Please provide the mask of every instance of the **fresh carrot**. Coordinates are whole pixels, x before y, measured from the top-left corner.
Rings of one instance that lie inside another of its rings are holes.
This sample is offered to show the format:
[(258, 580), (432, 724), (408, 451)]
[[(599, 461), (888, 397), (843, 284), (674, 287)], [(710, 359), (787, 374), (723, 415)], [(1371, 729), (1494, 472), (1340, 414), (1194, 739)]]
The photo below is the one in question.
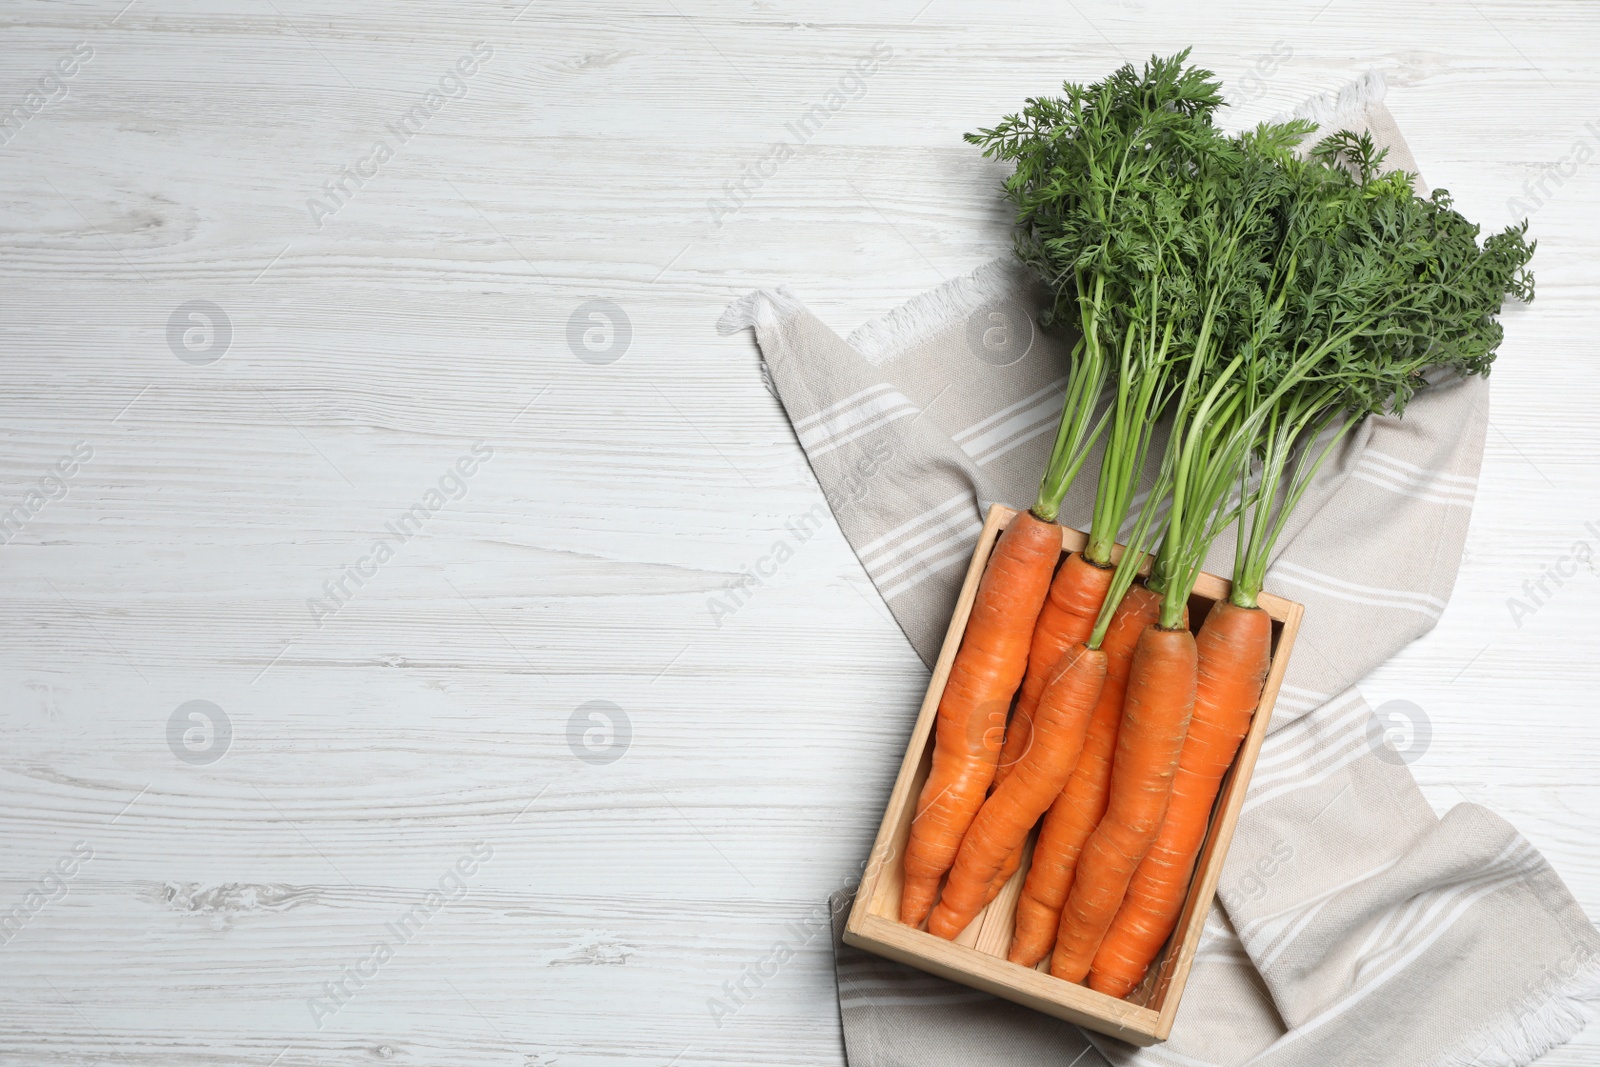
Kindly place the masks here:
[(1155, 594), (1138, 585), (1132, 587), (1116, 610), (1101, 647), (1108, 657), (1106, 679), (1092, 716), (1078, 764), (1045, 817), (1016, 910), (1015, 929), (1008, 955), (1009, 960), (1032, 968), (1053, 949), (1063, 907), (1082, 848), (1104, 814), (1118, 730), (1133, 652), (1142, 631), (1157, 618), (1159, 601)]
[(1031, 634), (1062, 548), (1060, 527), (1024, 511), (1014, 518), (997, 542), (978, 588), (963, 638), (950, 669), (938, 708), (932, 766), (919, 798), (905, 857), (900, 921), (920, 927), (937, 895), (940, 880), (954, 861), (962, 839), (984, 799), (998, 763), (1006, 712), (1023, 677)]
[(1029, 748), (1034, 711), (1047, 682), (1061, 667), (1064, 653), (1071, 647), (1088, 641), (1114, 572), (1111, 565), (1091, 562), (1080, 552), (1073, 552), (1062, 564), (1051, 584), (1049, 595), (1036, 623), (1029, 654), (1028, 666), (1007, 731), (996, 778), (996, 787), (1002, 784)]
[(1051, 961), (1051, 975), (1080, 983), (1088, 973), (1092, 960), (1122, 901), (1132, 875), (1160, 831), (1170, 796), (1172, 781), (1194, 705), (1197, 662), (1195, 637), (1186, 627), (1167, 628), (1157, 624), (1146, 627), (1135, 649), (1114, 759), (1111, 792), (1106, 813), (1084, 847), (1066, 904)]
[(1178, 921), (1194, 866), (1204, 840), (1214, 799), (1258, 706), (1270, 661), (1271, 620), (1260, 607), (1244, 608), (1224, 599), (1210, 609), (1196, 639), (1197, 677), (1194, 711), (1173, 783), (1171, 799), (1160, 832), (1130, 882), (1124, 901), (1094, 958), (1089, 977), (1090, 988), (1121, 998), (1136, 987)]
[(1102, 650), (1090, 650), (1080, 643), (1066, 650), (1062, 662), (1037, 703), (1032, 742), (1011, 776), (985, 801), (964, 837), (940, 898), (929, 919), (928, 928), (934, 935), (954, 940), (989, 901), (987, 891), (1010, 856), (1020, 855), (1025, 837), (1062, 788), (1077, 761), (1090, 720), (1105, 679), (1106, 655)]

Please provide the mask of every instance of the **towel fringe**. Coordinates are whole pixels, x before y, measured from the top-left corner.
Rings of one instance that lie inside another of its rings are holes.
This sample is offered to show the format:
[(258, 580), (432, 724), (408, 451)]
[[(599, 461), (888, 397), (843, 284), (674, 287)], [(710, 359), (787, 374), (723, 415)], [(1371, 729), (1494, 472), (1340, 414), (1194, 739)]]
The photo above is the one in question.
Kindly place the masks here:
[[(1010, 257), (1000, 257), (981, 265), (967, 275), (950, 280), (915, 297), (886, 314), (861, 325), (845, 340), (872, 364), (883, 364), (936, 332), (948, 328), (991, 299), (1014, 294), (1021, 285), (1036, 284), (1028, 270)], [(755, 290), (729, 304), (717, 323), (718, 334), (728, 335), (751, 326), (763, 332), (782, 318), (806, 311), (802, 302), (784, 286)]]
[(1323, 135), (1335, 132), (1342, 128), (1361, 124), (1363, 114), (1370, 105), (1381, 103), (1386, 96), (1387, 84), (1384, 72), (1374, 68), (1339, 90), (1310, 97), (1290, 113), (1277, 115), (1272, 121), (1279, 122), (1292, 118), (1308, 119), (1316, 124)]
[(1540, 989), (1510, 1011), (1476, 1032), (1463, 1044), (1444, 1053), (1431, 1067), (1523, 1067), (1553, 1048), (1569, 1041), (1587, 1026), (1594, 1002), (1600, 1001), (1600, 955), (1590, 957), (1569, 979), (1556, 987)]
[(775, 324), (779, 318), (792, 316), (805, 311), (804, 304), (785, 286), (780, 286), (775, 289), (757, 289), (730, 303), (718, 321), (716, 329), (720, 335), (730, 335), (742, 329), (754, 327), (763, 330)]
[(962, 319), (990, 299), (1013, 293), (1032, 278), (1031, 273), (1008, 255), (988, 262), (962, 277), (952, 279), (915, 297), (883, 316), (866, 322), (847, 337), (846, 341), (871, 363), (883, 364), (922, 340)]

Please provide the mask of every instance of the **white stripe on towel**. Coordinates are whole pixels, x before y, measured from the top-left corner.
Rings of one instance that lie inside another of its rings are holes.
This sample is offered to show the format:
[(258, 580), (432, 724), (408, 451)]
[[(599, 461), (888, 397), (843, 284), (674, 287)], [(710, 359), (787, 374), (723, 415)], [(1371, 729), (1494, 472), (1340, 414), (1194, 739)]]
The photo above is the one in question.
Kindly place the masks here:
[(958, 515), (946, 521), (951, 524), (947, 532), (932, 543), (902, 560), (897, 564), (882, 571), (873, 573), (874, 581), (881, 584), (899, 577), (913, 567), (950, 550), (954, 546), (962, 555), (970, 555), (971, 543), (981, 531), (982, 525), (970, 520), (965, 525), (954, 525), (961, 521)]
[(1293, 563), (1281, 560), (1271, 567), (1272, 579), (1345, 601), (1377, 607), (1401, 609), (1420, 613), (1436, 620), (1441, 616), (1446, 602), (1428, 594), (1371, 586), (1342, 579)]
[(797, 433), (801, 433), (854, 405), (859, 403), (870, 397), (893, 390), (889, 383), (880, 383), (849, 396), (804, 418), (794, 421), (793, 425)]
[(1340, 893), (1362, 882), (1371, 880), (1393, 868), (1404, 856), (1398, 855), (1379, 866), (1354, 877), (1288, 909), (1246, 925), (1252, 941), (1259, 940), (1262, 944), (1258, 948), (1269, 944), (1274, 946), (1260, 957), (1258, 969), (1265, 972), (1293, 942), (1314, 919), (1317, 914)]
[(1058, 394), (1064, 389), (1067, 379), (1062, 376), (1043, 388), (997, 411), (969, 427), (956, 433), (952, 438), (964, 447), (968, 441), (990, 429), (997, 423), (1006, 419), (1023, 409), (1036, 405), (1041, 399), (1054, 393)]
[(894, 560), (920, 545), (936, 538), (939, 545), (948, 542), (954, 534), (958, 535), (971, 527), (976, 520), (969, 512), (959, 510), (927, 524), (920, 530), (874, 553), (862, 557), (863, 563), (878, 582), (892, 575), (884, 573), (886, 566)]
[(1411, 499), (1448, 506), (1472, 508), (1475, 496), (1474, 490), (1431, 480), (1428, 475), (1416, 475), (1396, 470), (1389, 466), (1371, 461), (1371, 457), (1364, 457), (1357, 465), (1351, 476), (1356, 479)]
[(1277, 705), (1300, 711), (1313, 711), (1334, 699), (1331, 694), (1283, 683), (1280, 687), (1276, 701)]
[(1352, 725), (1364, 717), (1367, 708), (1359, 693), (1348, 689), (1338, 700), (1329, 703), (1326, 708), (1284, 727), (1264, 740), (1252, 777), (1252, 786), (1258, 786), (1280, 777), (1286, 769), (1289, 774), (1300, 773), (1317, 748), (1326, 747), (1335, 741)]
[(1360, 759), (1373, 753), (1363, 738), (1351, 740), (1329, 757), (1318, 762), (1311, 770), (1310, 776), (1300, 780), (1291, 781), (1248, 797), (1243, 806), (1245, 812), (1251, 811), (1276, 798), (1321, 784)]
[(989, 995), (976, 991), (928, 995), (924, 993), (912, 995), (864, 996), (841, 993), (838, 999), (841, 1007), (865, 1006), (870, 1007), (896, 1006), (923, 1007), (984, 1002), (992, 999)]
[(1468, 490), (1475, 490), (1478, 484), (1478, 478), (1452, 474), (1415, 465), (1379, 451), (1369, 450), (1363, 454), (1363, 462), (1370, 461), (1393, 469), (1415, 480), (1426, 482), (1452, 483)]
[(976, 542), (983, 525), (975, 521), (966, 536), (966, 541), (948, 555), (924, 564), (921, 571), (881, 591), (881, 595), (886, 599), (895, 597), (915, 587), (935, 574), (958, 562), (966, 560), (972, 555), (971, 543)]
[(799, 432), (800, 439), (812, 459), (821, 456), (896, 420), (917, 414), (920, 410), (911, 401), (898, 391), (890, 390), (866, 398), (846, 411), (830, 416), (811, 428)]
[(865, 559), (874, 555), (881, 549), (898, 539), (962, 505), (972, 508), (972, 497), (969, 493), (963, 492), (895, 527), (886, 533), (861, 547), (858, 552), (861, 558)]
[(1390, 978), (1397, 974), (1445, 935), (1458, 919), (1477, 902), (1509, 884), (1514, 884), (1524, 876), (1522, 871), (1515, 870), (1478, 887), (1463, 899), (1459, 899), (1448, 915), (1421, 941), (1408, 947), (1404, 955), (1360, 985), (1349, 995), (1300, 1025), (1292, 1033), (1292, 1040), (1303, 1040), (1305, 1036), (1341, 1015), (1356, 1005)]
[(1065, 378), (1006, 408), (956, 435), (955, 442), (978, 464), (987, 464), (1049, 431), (1059, 421), (1061, 402), (1060, 390), (1064, 387)]

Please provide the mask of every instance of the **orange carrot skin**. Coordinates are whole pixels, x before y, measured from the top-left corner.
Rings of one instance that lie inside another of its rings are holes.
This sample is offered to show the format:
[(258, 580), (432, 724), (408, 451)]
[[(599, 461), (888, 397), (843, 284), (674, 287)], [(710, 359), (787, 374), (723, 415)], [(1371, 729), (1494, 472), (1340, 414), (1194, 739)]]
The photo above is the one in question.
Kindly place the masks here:
[[(1046, 679), (1068, 647), (1087, 642), (1116, 568), (1099, 566), (1076, 552), (1070, 554), (1057, 573), (1035, 628), (1028, 667), (1007, 731), (996, 777), (996, 786), (1004, 781), (1030, 744), (1033, 714)], [(1020, 868), (1022, 857), (1020, 850), (1008, 857), (988, 889), (986, 904), (994, 899)], [(1056, 920), (1052, 917), (1049, 927), (1053, 935)]]
[(1008, 855), (990, 885), (985, 895), (985, 905), (992, 901), (1017, 873), (1022, 860), (1023, 848), (1019, 846)]
[(1033, 742), (1013, 774), (986, 800), (965, 835), (939, 901), (929, 918), (928, 930), (935, 935), (953, 940), (968, 926), (989, 900), (988, 892), (998, 872), (1013, 854), (1019, 854), (1030, 830), (1062, 788), (1075, 765), (1105, 677), (1105, 653), (1079, 644), (1063, 653), (1061, 666), (1046, 686), (1037, 705)]
[(1096, 565), (1074, 551), (1062, 564), (1051, 585), (1049, 595), (1041, 611), (1033, 633), (1027, 668), (1007, 732), (996, 777), (996, 785), (1004, 781), (1028, 748), (1034, 711), (1047, 682), (1059, 669), (1063, 654), (1074, 645), (1087, 643), (1114, 573), (1114, 567)]
[(1045, 817), (1016, 911), (1016, 927), (1008, 954), (1009, 960), (1031, 968), (1052, 951), (1062, 911), (1082, 848), (1105, 811), (1119, 722), (1133, 653), (1140, 635), (1159, 616), (1160, 598), (1141, 585), (1133, 585), (1116, 609), (1101, 646), (1107, 657), (1107, 679), (1094, 712), (1077, 767)]
[(1173, 784), (1172, 795), (1160, 833), (1136, 871), (1119, 912), (1094, 958), (1089, 977), (1090, 988), (1123, 998), (1138, 985), (1175, 926), (1184, 904), (1190, 879), (1208, 827), (1210, 813), (1223, 776), (1231, 764), (1258, 705), (1270, 663), (1271, 619), (1259, 608), (1243, 608), (1223, 600), (1211, 608), (1196, 638), (1198, 664), (1195, 707)]
[(940, 701), (935, 730), (935, 747), (930, 773), (920, 795), (907, 846), (900, 914), (902, 922), (919, 927), (934, 904), (940, 881), (954, 861), (959, 845), (984, 799), (998, 763), (1007, 709), (1022, 679), (1032, 632), (1062, 548), (1060, 527), (1019, 512), (1000, 537), (981, 579), (960, 647), (953, 662)]
[[(996, 777), (996, 787), (1003, 782), (1028, 749), (1031, 738), (1033, 714), (1046, 679), (1058, 666), (1063, 653), (1074, 644), (1087, 644), (1116, 568), (1090, 562), (1079, 551), (1070, 554), (1057, 573), (1035, 628), (1028, 666), (1008, 727)], [(985, 905), (994, 899), (1020, 868), (1022, 854), (1020, 849), (1008, 856), (988, 889)], [(1057, 920), (1052, 915), (1048, 927), (1052, 939)], [(1040, 953), (1040, 957), (1049, 950), (1048, 944)], [(1109, 768), (1109, 745), (1106, 760)]]
[(1141, 635), (1133, 657), (1119, 731), (1107, 810), (1083, 849), (1061, 919), (1051, 963), (1051, 975), (1076, 983), (1083, 980), (1125, 896), (1131, 877), (1158, 835), (1169, 803), (1174, 778), (1195, 701), (1197, 673), (1196, 637), (1187, 630), (1150, 626)]

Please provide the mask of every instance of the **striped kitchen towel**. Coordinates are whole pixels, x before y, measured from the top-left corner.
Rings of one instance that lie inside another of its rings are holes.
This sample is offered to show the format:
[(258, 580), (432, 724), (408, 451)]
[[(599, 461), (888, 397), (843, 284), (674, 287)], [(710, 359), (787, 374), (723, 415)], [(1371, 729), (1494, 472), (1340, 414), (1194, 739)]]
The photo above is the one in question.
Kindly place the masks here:
[[(1487, 424), (1488, 382), (1437, 376), (1399, 419), (1370, 417), (1324, 468), (1284, 537), (1266, 586), (1307, 605), (1305, 621), (1226, 866), (1214, 910), (1169, 1043), (1140, 1050), (838, 944), (839, 1008), (852, 1067), (1012, 1064), (1312, 1067), (1524, 1064), (1580, 1030), (1600, 989), (1600, 936), (1548, 863), (1509, 825), (1478, 805), (1461, 804), (1439, 819), (1425, 801), (1406, 764), (1426, 742), (1427, 719), (1414, 712), (1376, 720), (1354, 683), (1434, 624), (1447, 604), (1462, 553)], [(912, 301), (841, 341), (784, 289), (755, 292), (728, 309), (722, 332), (754, 327), (767, 372), (843, 531), (915, 649), (933, 663), (988, 504), (1031, 502), (1059, 412), (1066, 347), (1036, 327), (1042, 291), (1009, 261), (997, 261)], [(1390, 149), (1390, 165), (1416, 169), (1382, 99), (1382, 80), (1370, 75), (1337, 97), (1318, 99), (1302, 110), (1328, 128), (1365, 127)], [(1063, 521), (1087, 525), (1094, 477), (1083, 477), (1062, 510)], [(1229, 573), (1232, 540), (1224, 535), (1207, 569)]]

